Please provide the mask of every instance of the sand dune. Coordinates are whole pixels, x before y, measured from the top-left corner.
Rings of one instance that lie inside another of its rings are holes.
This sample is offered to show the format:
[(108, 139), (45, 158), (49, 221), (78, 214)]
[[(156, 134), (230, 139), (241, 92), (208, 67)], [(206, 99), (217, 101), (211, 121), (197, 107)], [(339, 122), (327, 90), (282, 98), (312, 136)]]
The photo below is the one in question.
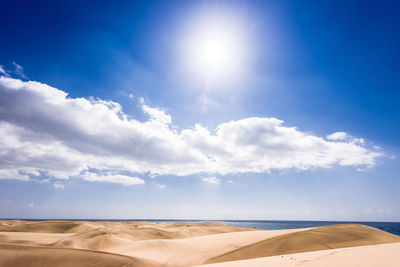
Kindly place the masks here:
[(48, 233), (76, 233), (88, 231), (96, 228), (96, 226), (90, 223), (84, 222), (72, 221), (74, 222), (68, 221), (47, 221), (31, 222), (17, 221), (13, 221), (9, 224), (3, 221), (0, 225), (0, 232), (4, 231), (11, 232), (25, 232)]
[(209, 259), (229, 252), (242, 247), (270, 238), (287, 233), (303, 230), (296, 230), (259, 231), (252, 231), (223, 233), (196, 237), (184, 239), (168, 240), (145, 240), (135, 242), (127, 246), (117, 247), (109, 251), (114, 253), (136, 257), (140, 257), (151, 260), (157, 261), (160, 265), (167, 266), (188, 266), (201, 264), (205, 262)]
[(58, 247), (69, 248), (86, 249), (91, 250), (106, 251), (111, 248), (121, 246), (130, 243), (129, 240), (119, 238), (111, 233), (107, 230), (103, 228), (98, 228), (100, 229), (96, 229), (86, 232), (82, 233), (78, 233), (64, 238), (52, 244), (53, 246)]
[(12, 244), (16, 245), (37, 246), (50, 246), (59, 241), (74, 235), (72, 234), (53, 234), (43, 233), (21, 232), (0, 232), (0, 244)]
[(400, 262), (400, 243), (391, 243), (387, 244), (382, 244), (334, 249), (284, 255), (250, 259), (203, 265), (200, 266), (209, 267), (273, 267), (277, 266), (284, 267), (298, 266), (307, 267), (338, 267), (353, 267), (357, 266), (368, 267), (398, 267)]
[(16, 221), (0, 221), (0, 266), (54, 266), (190, 266), (229, 261), (234, 262), (240, 260), (293, 253), (396, 242), (400, 242), (400, 237), (377, 229), (361, 225), (351, 224), (336, 225), (316, 228), (281, 230), (267, 231), (229, 226), (219, 223), (182, 223), (120, 222), (50, 221), (31, 222), (14, 220)]
[(66, 267), (85, 267), (89, 266), (104, 267), (123, 266), (140, 267), (155, 266), (152, 263), (130, 257), (102, 252), (79, 250), (75, 249), (53, 248), (49, 248), (25, 246), (5, 245), (0, 245), (0, 266), (9, 267), (11, 266), (16, 267), (22, 266), (41, 267), (49, 266)]
[(299, 232), (291, 233), (264, 240), (211, 259), (207, 263), (223, 262), (228, 261), (287, 254), (328, 249), (349, 247), (365, 245), (380, 244), (396, 242), (400, 242), (400, 237), (371, 227), (357, 224), (343, 224), (339, 225), (326, 226)]

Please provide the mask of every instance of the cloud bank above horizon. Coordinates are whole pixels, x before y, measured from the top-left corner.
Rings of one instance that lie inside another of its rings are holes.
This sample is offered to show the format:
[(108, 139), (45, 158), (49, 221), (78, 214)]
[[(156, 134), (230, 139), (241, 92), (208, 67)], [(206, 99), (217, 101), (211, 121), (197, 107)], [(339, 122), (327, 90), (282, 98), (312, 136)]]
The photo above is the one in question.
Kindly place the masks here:
[(359, 168), (368, 168), (374, 166), (378, 158), (384, 156), (383, 150), (367, 147), (363, 138), (354, 138), (344, 132), (333, 133), (324, 138), (303, 132), (295, 127), (284, 126), (282, 120), (265, 117), (252, 117), (221, 123), (213, 131), (197, 123), (191, 128), (177, 130), (172, 123), (172, 117), (161, 109), (147, 106), (142, 100), (140, 104), (143, 112), (150, 118), (146, 121), (139, 121), (124, 113), (120, 104), (109, 100), (78, 98), (72, 98), (65, 92), (42, 83), (12, 78), (0, 75), (0, 179), (12, 179), (29, 180), (44, 176), (58, 179), (81, 178), (88, 181), (98, 181), (134, 185), (146, 183), (139, 174), (183, 176), (201, 174), (223, 175), (245, 173), (264, 173), (272, 170), (329, 168), (335, 166), (353, 166)]

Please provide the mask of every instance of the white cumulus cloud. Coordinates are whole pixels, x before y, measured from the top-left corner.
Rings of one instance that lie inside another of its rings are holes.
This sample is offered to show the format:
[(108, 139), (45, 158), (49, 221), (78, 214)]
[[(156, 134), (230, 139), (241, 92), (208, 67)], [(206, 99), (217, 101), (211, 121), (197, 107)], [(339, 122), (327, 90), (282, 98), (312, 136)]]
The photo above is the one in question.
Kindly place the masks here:
[(29, 176), (25, 174), (20, 173), (18, 170), (14, 169), (4, 168), (5, 169), (0, 169), (0, 179), (12, 179), (25, 180), (25, 181), (29, 180)]
[(334, 133), (333, 133), (327, 136), (327, 139), (330, 140), (344, 140), (349, 137), (347, 133), (343, 132), (336, 132)]
[(353, 166), (357, 168), (371, 167), (375, 165), (377, 158), (384, 155), (382, 149), (366, 148), (363, 139), (350, 137), (345, 133), (335, 133), (325, 138), (309, 134), (294, 127), (285, 126), (282, 120), (265, 117), (253, 117), (222, 123), (212, 131), (200, 124), (196, 124), (192, 127), (179, 130), (173, 123), (172, 117), (163, 110), (146, 105), (142, 98), (140, 101), (143, 112), (149, 116), (149, 120), (143, 122), (129, 117), (118, 103), (109, 100), (78, 98), (69, 97), (66, 92), (38, 82), (21, 80), (0, 76), (0, 179), (17, 179), (26, 180), (39, 174), (54, 178), (63, 179), (78, 177), (88, 181), (98, 181), (133, 185), (146, 183), (135, 174), (176, 175), (180, 176), (205, 173), (222, 175), (252, 172), (256, 173), (267, 172), (271, 170), (328, 168), (334, 166)]
[[(346, 141), (355, 143), (363, 145), (365, 144), (365, 140), (362, 138), (355, 138), (345, 132), (336, 132), (326, 136), (328, 140), (337, 141)], [(374, 146), (372, 147), (375, 149), (376, 149)]]

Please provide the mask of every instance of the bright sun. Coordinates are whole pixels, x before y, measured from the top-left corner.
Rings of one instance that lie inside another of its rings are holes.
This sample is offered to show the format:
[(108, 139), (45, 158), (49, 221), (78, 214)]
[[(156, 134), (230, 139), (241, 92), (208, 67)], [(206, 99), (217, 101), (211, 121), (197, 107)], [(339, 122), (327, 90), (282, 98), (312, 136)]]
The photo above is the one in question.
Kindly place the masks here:
[(222, 32), (209, 32), (200, 37), (193, 46), (193, 63), (199, 68), (204, 71), (217, 74), (223, 72), (233, 64), (236, 58), (237, 51), (234, 51), (235, 41), (233, 36), (227, 36)]
[(237, 74), (238, 70), (244, 65), (244, 39), (240, 27), (229, 21), (225, 20), (213, 20), (209, 18), (200, 22), (190, 30), (186, 37), (184, 44), (184, 56), (188, 66), (196, 76), (208, 81), (213, 80), (222, 80), (230, 78)]

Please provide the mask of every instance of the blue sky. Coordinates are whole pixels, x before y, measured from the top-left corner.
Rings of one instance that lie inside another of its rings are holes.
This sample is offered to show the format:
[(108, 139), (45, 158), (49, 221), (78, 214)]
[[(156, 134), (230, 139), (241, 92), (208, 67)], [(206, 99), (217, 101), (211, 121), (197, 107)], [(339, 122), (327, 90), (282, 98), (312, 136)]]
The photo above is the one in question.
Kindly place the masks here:
[[(6, 218), (129, 218), (172, 219), (279, 219), (400, 221), (399, 173), (400, 129), (399, 51), (400, 41), (398, 16), (400, 5), (391, 1), (376, 2), (362, 1), (162, 1), (89, 1), (85, 2), (7, 1), (0, 10), (1, 35), (0, 54), (0, 217)], [(222, 43), (222, 50), (209, 54), (202, 50), (214, 36)], [(220, 68), (214, 66), (223, 53)]]

